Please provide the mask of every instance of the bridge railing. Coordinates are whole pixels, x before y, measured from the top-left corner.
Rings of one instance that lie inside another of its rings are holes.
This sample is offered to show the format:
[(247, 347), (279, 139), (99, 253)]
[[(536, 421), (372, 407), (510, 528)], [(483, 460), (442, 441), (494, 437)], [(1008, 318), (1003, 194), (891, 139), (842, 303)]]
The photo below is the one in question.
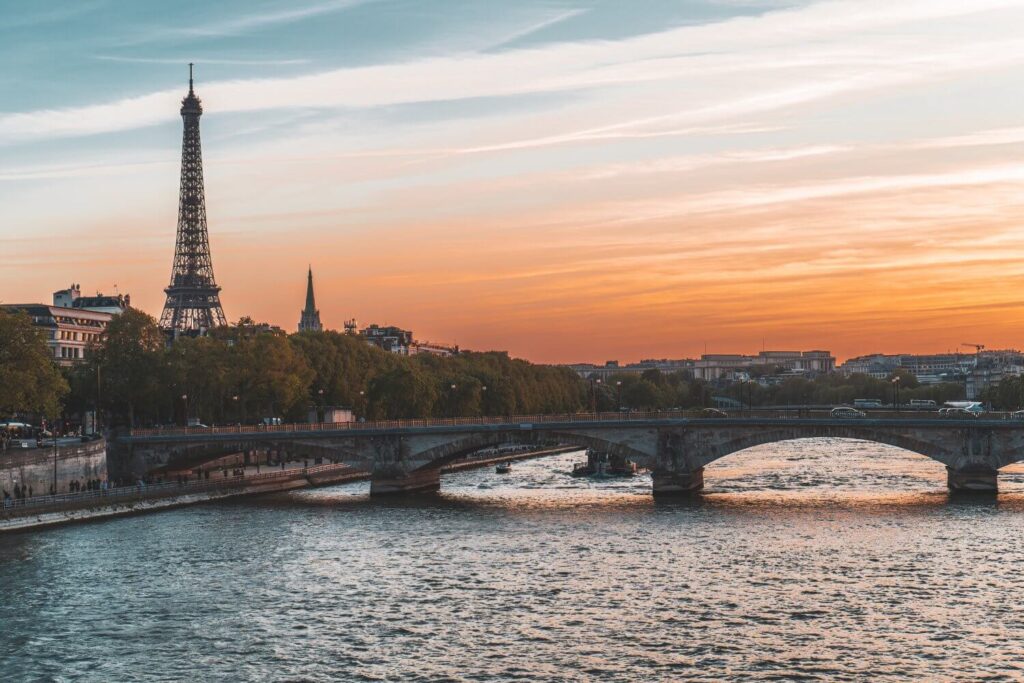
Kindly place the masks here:
[(292, 423), (276, 425), (236, 425), (205, 427), (184, 427), (132, 429), (129, 435), (136, 436), (279, 433), (280, 432), (370, 430), (440, 426), (456, 426), (490, 424), (513, 424), (559, 422), (587, 422), (617, 420), (637, 420), (694, 417), (693, 411), (625, 411), (617, 412), (548, 414), (472, 417), (415, 419), (328, 423)]
[[(130, 435), (136, 437), (227, 434), (255, 434), (330, 431), (352, 431), (423, 427), (501, 424), (539, 424), (555, 422), (584, 423), (588, 422), (694, 418), (702, 417), (701, 409), (693, 410), (599, 412), (471, 417), (391, 420), (327, 423), (292, 423), (276, 425), (236, 425), (205, 427), (186, 427), (131, 429)], [(787, 407), (772, 408), (734, 409), (726, 415), (732, 418), (769, 418), (776, 419), (793, 418), (830, 417), (830, 409), (826, 407)], [(951, 419), (934, 410), (866, 410), (868, 418), (887, 419)], [(986, 419), (1006, 419), (1011, 414), (991, 412), (983, 414)], [(967, 416), (953, 416), (962, 419), (974, 419)]]

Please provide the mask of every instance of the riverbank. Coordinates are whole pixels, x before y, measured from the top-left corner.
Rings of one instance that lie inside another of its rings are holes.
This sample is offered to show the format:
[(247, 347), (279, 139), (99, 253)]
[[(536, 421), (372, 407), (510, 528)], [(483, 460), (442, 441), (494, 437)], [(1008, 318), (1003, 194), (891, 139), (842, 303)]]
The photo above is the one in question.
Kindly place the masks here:
[[(369, 480), (370, 473), (340, 464), (269, 472), (260, 474), (179, 484), (174, 483), (145, 487), (132, 487), (64, 496), (42, 498), (29, 501), (30, 505), (4, 509), (0, 513), (0, 533), (21, 531), (129, 515), (143, 514), (242, 496), (258, 495)], [(527, 460), (578, 450), (578, 447), (569, 446), (530, 451), (497, 454), (450, 463), (441, 468), (443, 473), (483, 467), (501, 462)]]

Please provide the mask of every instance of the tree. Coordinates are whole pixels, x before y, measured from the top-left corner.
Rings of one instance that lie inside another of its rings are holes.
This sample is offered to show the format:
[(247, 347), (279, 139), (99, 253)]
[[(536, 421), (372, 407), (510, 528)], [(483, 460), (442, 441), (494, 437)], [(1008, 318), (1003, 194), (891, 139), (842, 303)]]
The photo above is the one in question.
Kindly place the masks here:
[(424, 417), (432, 414), (438, 397), (437, 382), (421, 369), (410, 365), (403, 365), (386, 372), (372, 380), (367, 393), (368, 411), (371, 418), (378, 419), (395, 419)]
[(237, 340), (231, 348), (233, 357), (234, 379), (239, 389), (240, 401), (244, 402), (243, 409), (248, 413), (252, 410), (270, 417), (284, 416), (293, 419), (304, 417), (305, 411), (310, 405), (309, 390), (315, 374), (304, 357), (285, 337), (274, 334), (256, 334)]
[(59, 411), (61, 399), (69, 392), (69, 386), (56, 366), (52, 355), (41, 331), (35, 327), (28, 315), (20, 311), (7, 311), (0, 309), (0, 415), (12, 416), (18, 413), (31, 413), (53, 416)]
[(164, 359), (165, 336), (151, 316), (136, 309), (129, 309), (113, 318), (102, 336), (99, 344), (92, 351), (86, 370), (91, 375), (99, 374), (103, 402), (117, 420), (123, 420), (133, 427), (139, 415), (151, 420), (160, 415), (160, 405), (171, 400), (166, 380), (168, 374)]

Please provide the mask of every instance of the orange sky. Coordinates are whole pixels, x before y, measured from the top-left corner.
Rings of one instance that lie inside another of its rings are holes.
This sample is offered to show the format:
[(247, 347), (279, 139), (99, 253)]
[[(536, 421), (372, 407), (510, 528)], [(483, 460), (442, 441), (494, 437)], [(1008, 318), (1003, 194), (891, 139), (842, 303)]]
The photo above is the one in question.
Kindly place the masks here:
[[(600, 44), (566, 37), (498, 51), (422, 56), (262, 80), (201, 80), (207, 200), (214, 265), (228, 319), (247, 315), (294, 330), (303, 304), (306, 266), (312, 263), (323, 322), (336, 330), (347, 318), (411, 328), (418, 338), (478, 349), (503, 349), (538, 362), (620, 361), (774, 349), (828, 349), (841, 358), (872, 352), (945, 352), (971, 341), (993, 348), (1024, 347), (1024, 46), (1019, 39), (1024, 2), (934, 0), (865, 14), (863, 2), (806, 2), (789, 9), (641, 31)], [(135, 305), (158, 317), (171, 265), (177, 204), (180, 84), (102, 100), (102, 111), (79, 104), (0, 116), (1, 148), (12, 152), (0, 158), (0, 300), (47, 301), (52, 291), (78, 281), (85, 291), (130, 292)], [(268, 93), (284, 93), (290, 104), (267, 103)]]

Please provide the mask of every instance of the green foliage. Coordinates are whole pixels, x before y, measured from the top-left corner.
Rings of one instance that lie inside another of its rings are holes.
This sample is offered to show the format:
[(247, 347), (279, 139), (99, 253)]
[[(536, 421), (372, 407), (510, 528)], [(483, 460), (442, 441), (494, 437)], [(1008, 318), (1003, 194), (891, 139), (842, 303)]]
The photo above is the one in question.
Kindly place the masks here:
[(330, 332), (306, 332), (289, 336), (257, 325), (247, 318), (203, 338), (182, 338), (169, 345), (153, 319), (135, 310), (116, 318), (99, 344), (89, 352), (89, 361), (71, 373), (74, 405), (92, 406), (98, 389), (111, 424), (183, 424), (187, 417), (210, 423), (254, 422), (265, 416), (303, 421), (309, 409), (321, 406), (351, 407), (358, 415), (378, 419), (577, 412), (589, 405), (586, 385), (569, 369), (535, 365), (497, 353), (465, 353), (447, 359), (425, 354), (407, 357), (387, 353), (356, 337)]
[(102, 406), (114, 416), (116, 422), (136, 423), (136, 416), (148, 416), (154, 414), (165, 399), (168, 373), (164, 363), (165, 349), (165, 337), (153, 317), (136, 309), (128, 309), (111, 321), (98, 344), (92, 347), (87, 355), (88, 362), (78, 368), (80, 380), (73, 383), (76, 388), (83, 387), (95, 396), (96, 381), (99, 381)]
[[(720, 394), (754, 406), (777, 405), (829, 405), (852, 404), (855, 399), (877, 399), (888, 405), (894, 401), (893, 375), (886, 379), (877, 379), (864, 374), (843, 375), (836, 373), (817, 377), (812, 380), (801, 378), (789, 378), (777, 385), (763, 386), (756, 384), (735, 384), (720, 390)], [(933, 400), (940, 405), (946, 401), (962, 399), (965, 392), (963, 385), (954, 383), (943, 383), (926, 386), (920, 385), (914, 376), (899, 370), (900, 383), (899, 400), (905, 404), (914, 399)]]
[(1002, 379), (998, 385), (986, 387), (981, 393), (980, 400), (992, 406), (995, 410), (1013, 410), (1024, 409), (1024, 377), (1007, 377)]
[(12, 416), (18, 413), (32, 413), (51, 416), (59, 411), (60, 401), (69, 390), (68, 384), (54, 363), (51, 353), (41, 331), (35, 327), (27, 314), (19, 311), (8, 311), (0, 309), (0, 417)]
[(597, 408), (602, 411), (619, 409), (646, 410), (681, 409), (708, 406), (711, 402), (711, 394), (704, 382), (693, 379), (688, 373), (676, 372), (665, 374), (656, 369), (645, 370), (641, 375), (625, 374), (612, 375), (607, 382), (603, 382), (597, 391)]

